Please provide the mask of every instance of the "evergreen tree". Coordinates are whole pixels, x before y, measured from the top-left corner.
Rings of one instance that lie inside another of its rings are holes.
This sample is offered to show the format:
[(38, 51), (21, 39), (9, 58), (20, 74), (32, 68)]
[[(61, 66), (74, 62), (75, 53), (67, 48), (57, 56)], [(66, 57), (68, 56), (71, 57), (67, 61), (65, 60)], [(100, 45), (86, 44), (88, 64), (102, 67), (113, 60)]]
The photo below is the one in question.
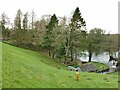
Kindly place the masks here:
[(9, 29), (5, 27), (8, 22), (8, 20), (6, 19), (8, 19), (5, 13), (3, 13), (1, 18), (0, 25), (1, 27), (3, 40), (7, 40), (9, 38), (10, 34), (10, 30)]
[(44, 39), (43, 46), (43, 47), (47, 49), (49, 53), (49, 56), (51, 56), (51, 51), (54, 47), (53, 43), (55, 42), (54, 38), (55, 40), (54, 34), (54, 30), (57, 26), (58, 25), (58, 21), (56, 15), (54, 14), (51, 18), (49, 24), (47, 25), (46, 26), (47, 29), (46, 30), (45, 35), (43, 39)]
[(61, 43), (58, 48), (57, 51), (57, 56), (56, 54), (57, 58), (61, 59), (61, 58), (65, 57), (65, 53), (66, 53), (64, 44), (62, 43)]
[(32, 12), (32, 19), (31, 26), (32, 30), (34, 27), (34, 22), (35, 14), (33, 10)]
[(17, 11), (17, 14), (14, 21), (14, 25), (15, 29), (21, 29), (21, 23), (22, 13), (20, 9)]
[(27, 30), (28, 26), (28, 16), (27, 18), (28, 14), (27, 12), (24, 16), (23, 23), (23, 29), (26, 30)]
[(80, 38), (79, 37), (80, 33), (81, 33), (83, 28), (85, 28), (86, 24), (84, 20), (81, 15), (79, 8), (78, 7), (76, 8), (71, 20), (70, 27), (71, 27), (70, 32), (70, 37), (69, 35), (70, 39), (70, 42), (69, 40), (70, 44), (70, 49), (69, 47), (70, 51), (71, 61), (73, 61), (73, 58), (75, 53), (75, 49), (76, 49)]
[(3, 13), (1, 19), (1, 26), (4, 31), (5, 28), (6, 21), (6, 17), (5, 13)]

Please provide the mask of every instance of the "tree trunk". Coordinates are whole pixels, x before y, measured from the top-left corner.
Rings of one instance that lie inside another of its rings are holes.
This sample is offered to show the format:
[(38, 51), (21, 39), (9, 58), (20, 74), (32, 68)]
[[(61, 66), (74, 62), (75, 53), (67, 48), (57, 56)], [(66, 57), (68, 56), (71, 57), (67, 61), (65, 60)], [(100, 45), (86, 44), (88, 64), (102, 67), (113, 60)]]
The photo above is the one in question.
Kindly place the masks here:
[(92, 51), (90, 49), (89, 54), (89, 62), (91, 62), (92, 55)]
[(54, 59), (55, 54), (54, 50), (53, 53), (52, 58)]
[(73, 50), (71, 45), (71, 61), (73, 61)]
[(65, 66), (67, 64), (67, 60), (65, 55), (64, 62)]
[(77, 58), (78, 54), (76, 52), (75, 56), (75, 60), (77, 60)]
[(51, 56), (51, 53), (49, 48), (49, 56)]

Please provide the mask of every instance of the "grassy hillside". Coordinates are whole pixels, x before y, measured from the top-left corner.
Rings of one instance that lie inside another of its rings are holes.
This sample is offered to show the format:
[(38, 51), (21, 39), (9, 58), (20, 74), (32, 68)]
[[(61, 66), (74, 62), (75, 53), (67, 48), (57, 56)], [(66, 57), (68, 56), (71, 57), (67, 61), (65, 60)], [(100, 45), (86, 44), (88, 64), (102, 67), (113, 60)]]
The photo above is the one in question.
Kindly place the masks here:
[(3, 87), (6, 88), (12, 87), (15, 88), (54, 88), (98, 88), (117, 88), (118, 86), (118, 78), (117, 74), (106, 75), (102, 74), (90, 73), (81, 72), (80, 75), (80, 80), (78, 81), (75, 80), (75, 72), (73, 71), (67, 71), (65, 67), (57, 62), (57, 61), (50, 59), (36, 52), (20, 48), (16, 47), (6, 44), (2, 43), (3, 51), (3, 72)]

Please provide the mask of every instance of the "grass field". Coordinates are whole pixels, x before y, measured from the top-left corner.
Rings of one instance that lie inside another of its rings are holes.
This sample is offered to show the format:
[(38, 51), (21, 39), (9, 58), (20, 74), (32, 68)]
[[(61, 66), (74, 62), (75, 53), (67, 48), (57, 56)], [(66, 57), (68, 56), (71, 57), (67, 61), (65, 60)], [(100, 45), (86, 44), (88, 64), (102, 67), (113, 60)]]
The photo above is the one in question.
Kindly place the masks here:
[(118, 75), (116, 74), (107, 74), (109, 75), (103, 74), (89, 73), (85, 72), (81, 72), (80, 75), (79, 81), (76, 81), (75, 76), (75, 72), (73, 71), (67, 71), (67, 67), (66, 67), (62, 65), (56, 61), (48, 58), (49, 57), (43, 56), (43, 55), (36, 52), (20, 48), (16, 47), (3, 43), (2, 42), (3, 52), (2, 50), (3, 62), (2, 60), (3, 65), (2, 70), (3, 82), (2, 87), (5, 88), (117, 88), (118, 86)]

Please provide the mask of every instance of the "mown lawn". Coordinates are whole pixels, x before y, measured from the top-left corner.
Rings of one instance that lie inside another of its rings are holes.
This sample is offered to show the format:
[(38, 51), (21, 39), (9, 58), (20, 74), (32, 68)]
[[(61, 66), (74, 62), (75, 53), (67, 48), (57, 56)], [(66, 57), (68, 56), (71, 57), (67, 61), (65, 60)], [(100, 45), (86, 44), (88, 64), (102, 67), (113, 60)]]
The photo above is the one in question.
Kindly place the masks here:
[(67, 67), (64, 66), (57, 62), (57, 61), (50, 59), (43, 55), (36, 52), (20, 48), (16, 47), (3, 43), (2, 44), (3, 50), (2, 54), (3, 58), (2, 64), (3, 64), (2, 70), (3, 82), (3, 88), (117, 88), (118, 86), (118, 75), (116, 74), (99, 74), (93, 73), (81, 72), (80, 75), (79, 81), (76, 81), (75, 78), (75, 72), (73, 71), (67, 71)]

